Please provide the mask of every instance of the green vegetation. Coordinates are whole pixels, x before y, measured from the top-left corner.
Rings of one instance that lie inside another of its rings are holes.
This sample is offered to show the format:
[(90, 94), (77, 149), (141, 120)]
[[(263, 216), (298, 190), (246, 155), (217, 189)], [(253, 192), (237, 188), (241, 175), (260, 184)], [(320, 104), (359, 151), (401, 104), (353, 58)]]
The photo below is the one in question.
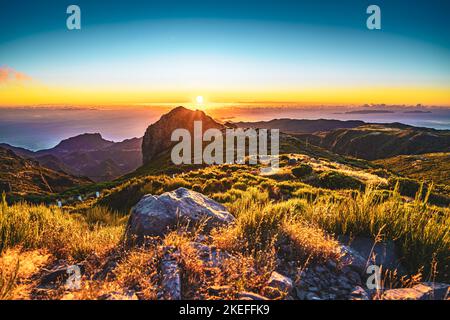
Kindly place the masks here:
[(336, 171), (327, 171), (319, 175), (320, 185), (325, 188), (333, 190), (342, 189), (364, 189), (364, 184), (360, 181), (352, 177)]
[(450, 153), (432, 153), (416, 155), (403, 155), (374, 161), (374, 163), (403, 176), (419, 180), (419, 181), (423, 180), (437, 184), (448, 185), (450, 180)]
[[(270, 273), (277, 268), (277, 259), (281, 256), (301, 268), (313, 263), (340, 259), (339, 245), (335, 239), (336, 235), (362, 236), (374, 239), (394, 241), (403, 258), (404, 265), (411, 276), (422, 271), (425, 278), (432, 274), (440, 281), (449, 281), (448, 262), (450, 258), (450, 210), (445, 207), (436, 207), (431, 202), (436, 201), (433, 186), (411, 179), (402, 178), (392, 175), (387, 179), (369, 174), (349, 165), (322, 159), (310, 161), (306, 158), (303, 164), (292, 167), (285, 163), (278, 174), (261, 175), (258, 167), (243, 165), (225, 165), (196, 168), (177, 174), (156, 173), (117, 181), (106, 186), (100, 198), (91, 198), (81, 203), (70, 203), (63, 207), (17, 203), (9, 205), (3, 195), (0, 216), (0, 252), (6, 257), (10, 250), (20, 250), (19, 256), (39, 250), (38, 256), (49, 255), (53, 259), (65, 259), (71, 262), (88, 261), (87, 279), (93, 276), (92, 270), (100, 269), (111, 260), (115, 261), (114, 278), (108, 281), (86, 280), (88, 286), (75, 294), (74, 298), (89, 299), (111, 291), (132, 289), (140, 292), (144, 298), (156, 299), (158, 276), (158, 264), (161, 258), (160, 245), (173, 245), (179, 249), (183, 285), (192, 289), (185, 294), (184, 298), (198, 298), (198, 292), (205, 292), (210, 284), (232, 286), (229, 298), (235, 298), (237, 292), (244, 290), (260, 292)], [(236, 218), (236, 222), (230, 226), (214, 230), (209, 241), (213, 245), (238, 257), (239, 263), (232, 259), (226, 260), (222, 270), (207, 271), (190, 245), (197, 233), (181, 229), (151, 242), (147, 248), (128, 248), (123, 245), (123, 238), (130, 209), (146, 194), (159, 194), (184, 187), (203, 193), (224, 204)], [(0, 260), (0, 298), (16, 297), (17, 291), (31, 290), (18, 287), (24, 276), (14, 268), (18, 260)], [(292, 176), (302, 177), (302, 182)]]
[[(79, 260), (94, 252), (103, 253), (117, 245), (122, 237), (124, 225), (117, 223), (116, 219), (110, 218), (115, 215), (103, 210), (102, 225), (98, 223), (98, 219), (93, 219), (94, 214), (90, 213), (86, 216), (80, 215), (71, 215), (58, 208), (39, 205), (16, 204), (2, 209), (0, 217), (0, 252), (18, 245), (24, 249), (47, 249), (58, 257)], [(112, 221), (112, 225), (105, 223)], [(93, 223), (89, 224), (90, 219)]]
[(293, 168), (292, 170), (292, 174), (297, 177), (299, 178), (303, 178), (311, 174), (312, 174), (313, 170), (312, 167), (306, 164), (302, 164), (298, 166)]

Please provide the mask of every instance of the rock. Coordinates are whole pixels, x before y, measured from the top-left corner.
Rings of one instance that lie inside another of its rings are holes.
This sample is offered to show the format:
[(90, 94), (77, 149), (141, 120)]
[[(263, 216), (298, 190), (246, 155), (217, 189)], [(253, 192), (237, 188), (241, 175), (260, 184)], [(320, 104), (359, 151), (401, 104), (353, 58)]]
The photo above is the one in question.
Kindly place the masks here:
[(163, 250), (164, 254), (161, 263), (161, 269), (162, 279), (161, 283), (162, 287), (162, 298), (166, 300), (181, 300), (181, 286), (180, 273), (177, 260), (179, 253), (178, 251), (173, 251), (176, 249), (172, 247), (164, 247)]
[(267, 283), (267, 286), (270, 287), (276, 288), (281, 291), (288, 293), (290, 293), (293, 289), (293, 281), (289, 278), (279, 273), (274, 271), (271, 275)]
[(217, 268), (222, 266), (223, 262), (227, 259), (234, 259), (234, 257), (228, 253), (217, 248), (196, 242), (191, 242), (190, 245), (197, 250), (198, 258), (203, 261), (204, 264), (208, 267)]
[(325, 273), (327, 271), (324, 267), (320, 266), (316, 266), (315, 269), (316, 272), (319, 273)]
[(238, 295), (238, 299), (243, 300), (270, 300), (265, 297), (261, 295), (251, 292), (240, 292)]
[(217, 122), (202, 111), (197, 110), (193, 111), (180, 106), (180, 107), (175, 108), (168, 113), (164, 115), (156, 122), (148, 127), (144, 135), (142, 143), (142, 147), (143, 163), (145, 164), (154, 159), (163, 152), (168, 150), (175, 142), (171, 141), (172, 132), (177, 129), (185, 129), (189, 131), (192, 137), (194, 136), (194, 121), (201, 121), (202, 125), (202, 135), (207, 130), (211, 128), (224, 129), (225, 126)]
[(262, 294), (270, 299), (275, 300), (281, 299), (286, 296), (285, 292), (281, 291), (277, 288), (267, 286), (262, 289)]
[(421, 283), (411, 288), (407, 288), (395, 289), (386, 290), (382, 295), (381, 299), (386, 300), (440, 300), (445, 299), (448, 294), (449, 286), (448, 284), (436, 283)]
[(317, 294), (313, 293), (308, 293), (306, 296), (306, 300), (322, 300)]
[(357, 285), (361, 285), (362, 283), (360, 275), (357, 272), (351, 271), (347, 273), (346, 272), (346, 276), (350, 281), (350, 282)]
[(336, 270), (337, 266), (336, 262), (332, 261), (333, 260), (328, 260), (326, 264), (327, 266), (330, 270), (331, 271), (332, 271)]
[(380, 266), (382, 265), (384, 269), (396, 270), (401, 273), (404, 273), (404, 268), (401, 264), (400, 254), (399, 253), (394, 242), (392, 241), (388, 241), (375, 243), (372, 239), (365, 237), (357, 237), (351, 240), (348, 236), (342, 235), (337, 238), (341, 243), (348, 244), (349, 247), (360, 255), (366, 263), (370, 264), (374, 264)]
[(200, 193), (184, 188), (178, 188), (177, 190), (165, 193), (159, 196), (148, 195), (144, 196), (132, 210), (129, 220), (129, 232), (142, 239), (145, 236), (162, 236), (167, 233), (170, 229), (174, 229), (180, 223), (189, 223), (190, 226), (200, 223), (205, 223), (204, 232), (210, 231), (213, 227), (233, 222), (234, 218), (227, 210), (224, 206), (207, 197)]
[(45, 270), (44, 268), (44, 271), (48, 271), (41, 277), (40, 282), (40, 286), (45, 286), (51, 283), (57, 282), (60, 281), (66, 281), (73, 272), (74, 268), (77, 268), (80, 272), (80, 277), (84, 270), (84, 266), (83, 262), (78, 264), (72, 265), (66, 265), (57, 267), (51, 270)]
[(352, 287), (349, 282), (347, 278), (344, 276), (340, 276), (337, 281), (338, 281), (339, 288), (343, 289), (348, 290), (352, 289)]
[(432, 298), (435, 300), (442, 300), (446, 299), (450, 297), (450, 285), (445, 283), (444, 283), (422, 282), (423, 285), (431, 287), (433, 290)]
[(297, 297), (300, 300), (305, 300), (306, 298), (306, 296), (308, 292), (302, 289), (303, 288), (296, 287), (295, 289)]
[(358, 286), (356, 286), (352, 291), (350, 295), (351, 295), (351, 300), (370, 300), (370, 296), (362, 287)]
[(342, 259), (341, 259), (344, 265), (349, 267), (353, 269), (362, 275), (366, 273), (366, 268), (367, 262), (358, 252), (354, 250), (350, 247), (343, 245), (341, 247), (341, 252), (343, 255)]

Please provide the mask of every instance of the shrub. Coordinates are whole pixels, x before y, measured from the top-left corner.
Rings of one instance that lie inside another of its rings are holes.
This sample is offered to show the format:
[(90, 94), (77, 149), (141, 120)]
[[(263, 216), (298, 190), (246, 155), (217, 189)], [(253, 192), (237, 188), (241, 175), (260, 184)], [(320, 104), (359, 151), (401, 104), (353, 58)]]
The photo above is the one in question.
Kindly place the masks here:
[(311, 166), (306, 164), (300, 164), (299, 166), (292, 168), (292, 174), (298, 178), (303, 178), (311, 174), (312, 174), (313, 170)]
[(398, 177), (396, 178), (390, 178), (388, 181), (389, 187), (392, 189), (396, 187), (398, 184), (398, 190), (400, 194), (406, 196), (411, 197), (415, 197), (416, 193), (418, 192), (420, 188), (420, 184), (415, 180), (407, 178), (402, 178)]
[(320, 186), (325, 188), (334, 190), (341, 189), (364, 189), (365, 185), (357, 179), (339, 172), (335, 171), (327, 171), (320, 174), (319, 178), (319, 182)]

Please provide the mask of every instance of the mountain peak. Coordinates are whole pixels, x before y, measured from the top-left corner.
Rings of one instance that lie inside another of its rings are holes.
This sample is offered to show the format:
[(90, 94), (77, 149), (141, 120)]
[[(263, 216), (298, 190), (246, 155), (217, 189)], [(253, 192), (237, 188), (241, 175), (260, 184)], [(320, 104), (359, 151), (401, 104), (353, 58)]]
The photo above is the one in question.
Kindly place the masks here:
[(178, 106), (162, 116), (158, 121), (148, 127), (144, 136), (142, 146), (143, 160), (144, 164), (152, 160), (157, 155), (170, 147), (173, 143), (171, 140), (171, 134), (176, 129), (186, 129), (192, 133), (194, 126), (194, 121), (202, 121), (202, 130), (205, 131), (211, 128), (223, 129), (224, 126), (209, 116), (203, 111), (199, 110), (191, 110), (182, 106)]
[(99, 149), (105, 148), (114, 144), (114, 142), (103, 139), (100, 133), (85, 133), (80, 135), (63, 140), (56, 146), (53, 149), (59, 152), (74, 151), (98, 150)]

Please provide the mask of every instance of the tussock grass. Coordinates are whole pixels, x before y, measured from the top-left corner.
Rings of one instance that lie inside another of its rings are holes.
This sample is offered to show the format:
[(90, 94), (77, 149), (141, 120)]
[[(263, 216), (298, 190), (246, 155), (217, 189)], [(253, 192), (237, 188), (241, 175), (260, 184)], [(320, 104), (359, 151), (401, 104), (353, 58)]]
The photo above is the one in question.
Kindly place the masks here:
[(302, 217), (304, 212), (308, 209), (309, 205), (305, 199), (293, 199), (275, 204), (269, 201), (268, 193), (254, 188), (242, 194), (242, 198), (238, 199), (230, 206), (237, 219), (233, 226), (220, 230), (213, 235), (215, 243), (218, 247), (232, 251), (238, 251), (242, 253), (251, 253), (256, 256), (272, 250), (276, 250), (279, 242), (288, 241), (294, 248), (295, 257), (299, 262), (304, 263), (309, 260), (318, 260), (339, 259), (338, 243), (319, 228), (307, 223)]
[(438, 264), (438, 274), (441, 279), (448, 279), (448, 265), (450, 257), (450, 210), (427, 205), (425, 200), (418, 197), (411, 203), (403, 202), (397, 191), (393, 192), (389, 198), (383, 200), (372, 187), (364, 192), (357, 193), (356, 197), (349, 197), (333, 201), (325, 197), (319, 198), (303, 212), (302, 218), (318, 226), (331, 233), (358, 236), (368, 236), (374, 238), (382, 229), (382, 240), (394, 240), (403, 254), (406, 265), (413, 274), (423, 266), (428, 273), (432, 262), (433, 256), (435, 256)]
[(113, 226), (119, 226), (125, 224), (128, 217), (122, 215), (115, 211), (111, 211), (111, 210), (105, 207), (95, 206), (87, 209), (84, 215), (86, 222), (90, 225)]
[(91, 253), (102, 254), (115, 247), (120, 241), (123, 235), (124, 229), (124, 225), (105, 226), (95, 225), (91, 225), (83, 219), (79, 217), (73, 216), (56, 207), (46, 207), (42, 205), (31, 205), (22, 203), (3, 208), (0, 214), (0, 252), (19, 245), (25, 249), (33, 249), (44, 248), (56, 256), (65, 258), (82, 259)]
[(19, 260), (17, 260), (15, 264), (12, 268), (8, 266), (3, 263), (0, 264), (0, 300), (5, 300), (11, 297), (14, 289), (15, 289), (19, 270)]
[(158, 290), (157, 283), (157, 279), (158, 255), (155, 247), (145, 248), (147, 249), (137, 248), (127, 253), (125, 257), (120, 262), (114, 271), (116, 278), (115, 283), (121, 287), (138, 291), (141, 293), (141, 297), (145, 299), (156, 299), (156, 295)]
[(52, 260), (52, 256), (44, 250), (36, 250), (24, 251), (20, 248), (15, 248), (13, 249), (8, 249), (1, 254), (0, 259), (0, 300), (11, 299), (29, 299), (34, 280), (32, 278), (39, 270), (42, 267)]

